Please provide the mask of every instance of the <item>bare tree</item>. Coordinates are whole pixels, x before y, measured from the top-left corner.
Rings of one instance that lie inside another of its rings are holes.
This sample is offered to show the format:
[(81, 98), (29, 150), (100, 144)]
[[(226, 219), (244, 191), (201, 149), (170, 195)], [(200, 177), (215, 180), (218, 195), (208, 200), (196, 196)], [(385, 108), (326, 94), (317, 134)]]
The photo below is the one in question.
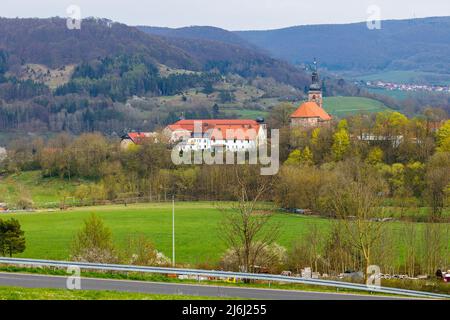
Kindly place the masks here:
[(423, 250), (422, 257), (422, 268), (427, 274), (432, 275), (440, 268), (446, 268), (448, 264), (449, 254), (448, 255), (449, 249), (448, 241), (449, 237), (449, 228), (447, 224), (441, 223), (426, 223), (423, 229), (422, 250)]
[(427, 188), (426, 192), (429, 204), (430, 204), (431, 210), (429, 217), (430, 222), (441, 222), (442, 218), (442, 213), (445, 205), (446, 191), (447, 186), (450, 184), (450, 153), (442, 152), (437, 152), (430, 160), (427, 165), (427, 169), (426, 178)]
[(279, 223), (272, 222), (273, 210), (267, 204), (261, 203), (266, 193), (271, 190), (273, 183), (272, 177), (268, 177), (260, 176), (257, 167), (244, 166), (236, 167), (236, 195), (237, 201), (233, 203), (227, 208), (222, 208), (223, 218), (219, 226), (219, 231), (224, 241), (237, 257), (242, 272), (255, 272), (255, 263), (271, 244), (275, 242), (279, 235), (280, 227)]
[(331, 229), (324, 247), (324, 259), (326, 262), (327, 267), (326, 272), (332, 274), (338, 274), (350, 269), (351, 270), (355, 270), (359, 260), (355, 256), (355, 250), (354, 246), (350, 245), (350, 241), (348, 241), (348, 237), (346, 235), (345, 229), (342, 225), (343, 223), (339, 220), (337, 220), (332, 223)]
[(331, 200), (333, 208), (337, 217), (341, 220), (349, 240), (350, 245), (354, 247), (364, 259), (364, 272), (367, 278), (367, 268), (372, 264), (373, 252), (375, 247), (380, 240), (384, 231), (384, 223), (379, 221), (381, 214), (380, 204), (381, 198), (379, 195), (381, 188), (381, 181), (374, 171), (368, 167), (360, 163), (345, 162), (343, 165), (345, 169), (340, 168), (342, 173), (340, 179), (339, 186), (335, 186), (332, 191), (334, 195)]
[(324, 241), (325, 240), (323, 234), (315, 224), (312, 224), (309, 228), (305, 236), (295, 241), (289, 254), (289, 265), (296, 270), (299, 274), (302, 267), (311, 267), (315, 272), (319, 272), (319, 263), (323, 264), (324, 260), (321, 254)]
[(405, 271), (410, 277), (414, 277), (416, 273), (416, 265), (418, 261), (417, 256), (417, 228), (415, 224), (408, 222), (403, 225), (402, 240), (404, 244), (405, 248)]

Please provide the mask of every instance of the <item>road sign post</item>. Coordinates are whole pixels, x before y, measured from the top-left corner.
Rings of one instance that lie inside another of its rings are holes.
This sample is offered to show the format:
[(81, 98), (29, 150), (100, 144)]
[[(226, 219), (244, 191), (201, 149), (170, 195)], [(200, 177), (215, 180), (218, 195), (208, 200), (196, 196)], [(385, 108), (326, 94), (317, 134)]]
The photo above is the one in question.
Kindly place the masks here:
[(172, 262), (174, 268), (176, 264), (175, 259), (175, 206), (174, 195), (172, 198), (172, 248)]

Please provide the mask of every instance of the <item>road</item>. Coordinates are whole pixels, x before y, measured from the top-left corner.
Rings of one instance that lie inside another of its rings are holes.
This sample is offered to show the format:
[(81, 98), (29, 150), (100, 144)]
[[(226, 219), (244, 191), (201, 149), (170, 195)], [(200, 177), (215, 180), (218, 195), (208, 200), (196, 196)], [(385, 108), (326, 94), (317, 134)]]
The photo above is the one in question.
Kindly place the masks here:
[[(351, 294), (325, 293), (316, 292), (294, 291), (266, 289), (216, 286), (188, 284), (162, 283), (139, 281), (118, 280), (106, 279), (81, 278), (81, 290), (105, 290), (154, 294), (184, 295), (216, 297), (231, 297), (248, 299), (275, 300), (367, 300), (400, 299), (402, 298)], [(67, 277), (57, 276), (10, 273), (0, 273), (0, 286), (5, 286), (31, 288), (45, 288), (66, 289), (66, 285)]]

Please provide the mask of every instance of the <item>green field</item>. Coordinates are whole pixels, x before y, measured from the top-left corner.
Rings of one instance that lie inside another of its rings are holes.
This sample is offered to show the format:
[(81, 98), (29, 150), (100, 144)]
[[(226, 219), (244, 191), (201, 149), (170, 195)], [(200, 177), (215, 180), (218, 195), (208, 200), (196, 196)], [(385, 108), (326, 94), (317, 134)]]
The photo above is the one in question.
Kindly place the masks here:
[(335, 116), (342, 117), (353, 115), (359, 113), (372, 113), (384, 111), (390, 109), (382, 103), (378, 101), (372, 99), (359, 97), (344, 97), (340, 96), (338, 97), (328, 97), (324, 98), (324, 109), (329, 113)]
[(366, 90), (371, 93), (387, 96), (394, 99), (403, 100), (404, 100), (414, 96), (409, 92), (397, 90), (389, 90), (382, 88), (363, 88)]
[(126, 292), (106, 291), (98, 291), (92, 290), (86, 291), (55, 289), (34, 289), (10, 287), (0, 287), (0, 300), (214, 300), (214, 298), (197, 296), (175, 295), (166, 295), (146, 294)]
[(0, 202), (13, 203), (22, 196), (29, 197), (31, 198), (36, 206), (42, 206), (50, 203), (59, 202), (62, 198), (63, 193), (70, 194), (75, 190), (76, 186), (87, 182), (76, 179), (70, 181), (56, 178), (42, 178), (40, 171), (29, 171), (2, 177), (0, 177)]
[(377, 81), (377, 80), (389, 82), (409, 84), (417, 83), (424, 84), (435, 84), (446, 85), (450, 84), (450, 74), (442, 74), (430, 72), (414, 71), (385, 71), (387, 72), (382, 72), (363, 75), (354, 76), (355, 79), (365, 81)]
[[(27, 245), (27, 250), (17, 257), (57, 259), (68, 259), (70, 244), (75, 234), (82, 226), (83, 220), (93, 213), (104, 219), (107, 226), (111, 228), (115, 241), (119, 247), (124, 247), (128, 236), (143, 234), (149, 237), (154, 243), (157, 249), (163, 252), (166, 256), (171, 257), (172, 231), (171, 204), (139, 204), (126, 207), (122, 205), (87, 208), (83, 208), (70, 211), (61, 211), (38, 213), (4, 214), (2, 218), (16, 217), (21, 223), (26, 233)], [(176, 235), (177, 263), (183, 263), (196, 264), (206, 262), (216, 263), (226, 248), (219, 236), (219, 224), (222, 218), (220, 210), (211, 203), (198, 202), (196, 203), (178, 203), (176, 213)], [(305, 233), (312, 224), (325, 228), (329, 226), (329, 221), (325, 219), (279, 214), (273, 220), (281, 222), (284, 227), (279, 243), (289, 248), (293, 239)]]
[[(65, 260), (69, 258), (69, 249), (71, 241), (76, 233), (83, 225), (83, 220), (93, 213), (104, 219), (106, 225), (111, 228), (115, 242), (119, 248), (123, 248), (129, 236), (142, 234), (146, 236), (155, 244), (156, 248), (170, 258), (172, 250), (172, 226), (171, 205), (166, 203), (153, 204), (121, 205), (84, 208), (68, 211), (10, 214), (3, 214), (1, 218), (15, 217), (20, 221), (25, 232), (27, 243), (27, 250), (17, 257)], [(216, 204), (205, 202), (176, 203), (176, 252), (178, 264), (195, 266), (201, 263), (216, 264), (226, 249), (226, 244), (220, 239), (220, 223), (223, 217)], [(332, 221), (325, 218), (304, 216), (278, 213), (274, 216), (273, 221), (281, 224), (281, 236), (277, 242), (289, 250), (294, 240), (301, 238), (314, 226), (324, 231), (330, 228)], [(396, 242), (402, 253), (402, 244), (400, 240), (402, 222), (393, 222), (388, 225), (395, 231)], [(422, 228), (423, 224), (417, 223), (417, 228)], [(403, 259), (400, 253), (399, 262)]]

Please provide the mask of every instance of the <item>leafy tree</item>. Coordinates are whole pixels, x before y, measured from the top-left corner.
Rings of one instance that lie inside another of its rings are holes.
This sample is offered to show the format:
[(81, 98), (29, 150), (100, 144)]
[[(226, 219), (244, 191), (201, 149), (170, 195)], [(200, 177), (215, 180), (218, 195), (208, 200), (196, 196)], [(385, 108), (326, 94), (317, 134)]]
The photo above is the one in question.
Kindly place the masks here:
[(446, 190), (450, 183), (450, 152), (442, 152), (440, 153), (436, 153), (430, 160), (427, 165), (426, 180), (427, 189), (426, 187), (428, 201), (432, 209), (430, 219), (435, 222), (440, 221), (444, 204), (445, 206)]
[(409, 163), (405, 166), (404, 177), (405, 183), (405, 187), (409, 189), (412, 195), (418, 198), (421, 197), (425, 188), (425, 170), (426, 166), (420, 162), (413, 162)]
[(314, 147), (315, 146), (319, 144), (319, 139), (321, 130), (320, 128), (316, 128), (312, 131), (311, 136), (311, 143)]
[(24, 231), (21, 230), (21, 226), (18, 220), (11, 218), (11, 219), (4, 221), (0, 219), (0, 252), (2, 256), (5, 256), (7, 253), (11, 258), (13, 254), (20, 253), (24, 252), (26, 247), (25, 242)]
[(291, 152), (291, 153), (288, 158), (285, 162), (285, 165), (310, 165), (314, 164), (313, 161), (313, 155), (311, 151), (308, 146), (306, 146), (303, 151), (297, 149)]
[(288, 103), (282, 103), (277, 105), (271, 110), (268, 121), (271, 127), (273, 128), (277, 128), (278, 129), (284, 127), (289, 126), (290, 122), (290, 117), (295, 110), (294, 106), (292, 104)]
[(342, 160), (347, 152), (348, 152), (350, 144), (350, 137), (347, 130), (343, 128), (342, 128), (333, 135), (333, 143), (332, 150), (333, 156), (336, 161), (338, 161)]
[(76, 189), (74, 193), (75, 198), (79, 199), (81, 203), (88, 198), (91, 194), (91, 189), (88, 185), (84, 184), (80, 184)]
[(285, 161), (285, 165), (300, 165), (301, 163), (302, 158), (302, 154), (301, 150), (295, 149), (297, 150), (292, 151), (289, 156), (287, 160)]
[(302, 162), (307, 165), (314, 165), (313, 154), (308, 146), (306, 146), (303, 151), (302, 156)]
[(440, 152), (450, 152), (450, 120), (447, 120), (442, 127), (438, 130), (436, 134), (437, 140), (437, 146), (438, 146), (437, 150)]
[(383, 150), (379, 147), (375, 147), (371, 149), (366, 159), (366, 162), (373, 165), (381, 163), (383, 161), (383, 157), (384, 155)]
[(156, 250), (153, 243), (142, 235), (135, 237), (130, 237), (128, 240), (127, 246), (124, 253), (125, 257), (124, 257), (126, 265), (127, 264), (145, 266), (150, 266), (167, 265), (171, 262), (167, 258)]
[(346, 119), (342, 119), (338, 124), (338, 125), (337, 129), (340, 130), (348, 130), (349, 128), (348, 123)]
[(110, 229), (106, 227), (102, 219), (93, 214), (84, 221), (84, 226), (76, 235), (71, 248), (71, 257), (76, 261), (103, 263), (113, 263), (118, 261), (116, 250), (113, 245), (112, 236)]

